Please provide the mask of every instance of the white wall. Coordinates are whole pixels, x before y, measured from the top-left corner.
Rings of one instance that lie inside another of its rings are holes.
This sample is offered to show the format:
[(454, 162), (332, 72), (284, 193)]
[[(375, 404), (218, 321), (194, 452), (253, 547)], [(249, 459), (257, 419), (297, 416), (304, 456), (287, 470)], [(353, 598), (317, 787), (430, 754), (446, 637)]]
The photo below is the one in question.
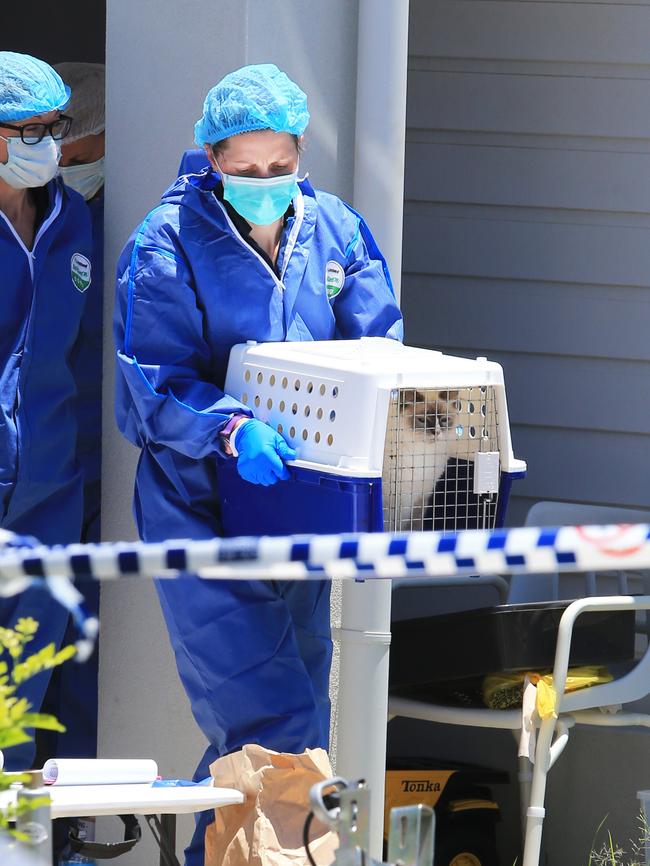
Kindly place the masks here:
[[(111, 320), (115, 264), (125, 240), (173, 179), (183, 150), (192, 145), (193, 125), (201, 112), (203, 96), (225, 73), (246, 63), (274, 61), (307, 91), (312, 118), (301, 168), (309, 170), (311, 182), (349, 199), (352, 193), (357, 2), (353, 0), (223, 0), (186, 0), (182, 5), (172, 0), (108, 0), (107, 30), (106, 322)], [(100, 755), (153, 756), (165, 775), (190, 777), (204, 746), (181, 689), (154, 589), (148, 583), (129, 584), (124, 581), (103, 590), (100, 677)], [(104, 539), (135, 538), (130, 506), (136, 453), (116, 432), (110, 398), (105, 400), (104, 426), (103, 531)], [(114, 363), (110, 329), (106, 330), (104, 394), (112, 395)], [(129, 866), (154, 863), (155, 852), (148, 838), (129, 857)], [(181, 821), (179, 847), (191, 830), (190, 821)]]

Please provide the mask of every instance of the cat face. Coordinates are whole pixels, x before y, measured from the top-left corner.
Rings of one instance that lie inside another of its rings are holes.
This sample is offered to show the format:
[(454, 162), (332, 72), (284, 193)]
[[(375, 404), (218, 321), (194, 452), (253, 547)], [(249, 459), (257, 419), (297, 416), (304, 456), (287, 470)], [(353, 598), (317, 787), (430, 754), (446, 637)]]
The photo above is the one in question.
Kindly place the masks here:
[(457, 390), (424, 391), (405, 391), (402, 409), (403, 429), (418, 434), (418, 438), (423, 437), (440, 438), (455, 433), (460, 407)]

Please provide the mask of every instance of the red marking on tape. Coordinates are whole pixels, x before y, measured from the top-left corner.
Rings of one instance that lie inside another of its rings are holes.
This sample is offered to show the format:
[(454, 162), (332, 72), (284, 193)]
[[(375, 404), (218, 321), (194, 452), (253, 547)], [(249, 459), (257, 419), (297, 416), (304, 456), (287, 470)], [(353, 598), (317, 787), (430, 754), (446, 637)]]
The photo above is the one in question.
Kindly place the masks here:
[(646, 542), (646, 532), (644, 528), (641, 538), (639, 535), (639, 524), (620, 524), (615, 526), (601, 527), (591, 527), (577, 526), (576, 530), (583, 540), (604, 554), (620, 558), (633, 555), (642, 549)]

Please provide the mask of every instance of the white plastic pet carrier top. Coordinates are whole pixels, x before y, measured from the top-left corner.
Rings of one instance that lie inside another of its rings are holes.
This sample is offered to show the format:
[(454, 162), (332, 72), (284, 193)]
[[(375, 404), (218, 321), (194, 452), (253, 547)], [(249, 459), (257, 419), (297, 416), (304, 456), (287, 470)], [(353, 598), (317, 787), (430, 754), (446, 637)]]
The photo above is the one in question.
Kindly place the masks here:
[(484, 358), (472, 360), (405, 346), (385, 338), (364, 338), (356, 341), (291, 342), (238, 345), (232, 349), (225, 390), (252, 410), (255, 417), (275, 427), (298, 452), (296, 465), (335, 475), (382, 480), (384, 530), (488, 528), (501, 523), (512, 478), (524, 476), (527, 464), (513, 457), (502, 368)]

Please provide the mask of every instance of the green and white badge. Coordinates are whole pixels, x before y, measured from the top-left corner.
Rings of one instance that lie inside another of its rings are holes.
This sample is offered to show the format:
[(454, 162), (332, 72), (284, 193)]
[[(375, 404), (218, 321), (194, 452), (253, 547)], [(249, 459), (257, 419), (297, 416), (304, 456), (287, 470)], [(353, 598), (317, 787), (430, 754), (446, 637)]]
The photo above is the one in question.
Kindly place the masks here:
[(328, 299), (333, 299), (340, 293), (344, 285), (345, 279), (345, 273), (343, 268), (337, 261), (331, 260), (327, 262), (325, 273), (326, 292)]
[(82, 293), (87, 290), (91, 283), (91, 263), (88, 258), (80, 253), (74, 253), (71, 259), (71, 275), (72, 281), (76, 289)]

